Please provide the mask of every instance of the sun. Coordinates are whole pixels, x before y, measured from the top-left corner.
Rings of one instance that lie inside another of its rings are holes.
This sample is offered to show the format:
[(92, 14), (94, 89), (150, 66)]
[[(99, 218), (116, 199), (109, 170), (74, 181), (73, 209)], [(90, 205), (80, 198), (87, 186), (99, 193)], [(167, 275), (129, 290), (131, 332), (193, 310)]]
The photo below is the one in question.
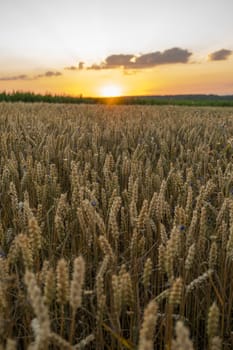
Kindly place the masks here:
[(112, 85), (106, 85), (101, 87), (100, 91), (100, 95), (103, 97), (117, 97), (122, 95), (122, 88), (120, 86), (111, 84)]

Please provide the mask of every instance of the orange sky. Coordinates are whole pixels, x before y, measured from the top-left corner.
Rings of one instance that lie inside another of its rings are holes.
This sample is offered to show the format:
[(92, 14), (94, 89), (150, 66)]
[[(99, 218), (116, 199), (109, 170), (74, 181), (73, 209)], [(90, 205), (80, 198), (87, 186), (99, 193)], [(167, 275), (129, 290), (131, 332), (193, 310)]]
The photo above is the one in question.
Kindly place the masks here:
[(185, 94), (200, 93), (233, 94), (233, 23), (232, 19), (233, 7), (233, 0), (198, 0), (194, 1), (174, 0), (146, 0), (139, 2), (132, 0), (125, 1), (101, 0), (80, 2), (75, 0), (44, 0), (32, 2), (28, 0), (9, 0), (1, 5), (0, 40), (0, 91), (8, 91), (17, 90), (89, 96), (98, 96), (102, 94), (118, 93), (128, 95)]
[[(231, 72), (233, 72), (233, 58), (226, 61), (217, 61), (213, 62), (205, 61), (196, 63), (165, 65), (153, 68), (133, 70), (125, 70), (121, 68), (92, 71), (84, 69), (81, 71), (70, 71), (64, 70), (62, 76), (46, 77), (42, 77), (37, 79), (5, 81), (0, 82), (1, 90), (11, 91), (13, 89), (18, 90), (33, 91), (42, 93), (49, 92), (61, 94), (65, 94), (89, 96), (97, 96), (101, 95), (103, 88), (110, 85), (119, 86), (122, 95), (180, 94), (204, 93), (233, 94), (233, 81)], [(26, 72), (32, 76), (35, 76), (35, 72)]]

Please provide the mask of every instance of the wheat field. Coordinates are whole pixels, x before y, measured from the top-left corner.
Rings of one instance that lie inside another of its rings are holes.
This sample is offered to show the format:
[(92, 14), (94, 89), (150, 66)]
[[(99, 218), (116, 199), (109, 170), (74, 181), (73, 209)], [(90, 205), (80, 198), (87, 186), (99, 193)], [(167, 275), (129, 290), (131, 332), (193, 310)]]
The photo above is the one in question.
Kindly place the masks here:
[(190, 350), (206, 349), (211, 350), (232, 349), (233, 345), (233, 109), (176, 107), (124, 106), (107, 106), (43, 104), (0, 103), (0, 349), (27, 349), (31, 350), (68, 349)]

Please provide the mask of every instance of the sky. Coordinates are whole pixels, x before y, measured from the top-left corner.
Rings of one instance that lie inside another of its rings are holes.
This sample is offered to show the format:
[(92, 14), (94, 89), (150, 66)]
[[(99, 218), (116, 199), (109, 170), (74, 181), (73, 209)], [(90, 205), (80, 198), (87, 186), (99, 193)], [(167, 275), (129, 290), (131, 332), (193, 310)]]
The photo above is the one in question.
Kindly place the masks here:
[(89, 96), (111, 95), (155, 95), (200, 93), (233, 94), (233, 0), (120, 0), (116, 1), (110, 0), (8, 0), (1, 3), (0, 38), (0, 91), (8, 91), (17, 90), (44, 93), (49, 92), (53, 93)]

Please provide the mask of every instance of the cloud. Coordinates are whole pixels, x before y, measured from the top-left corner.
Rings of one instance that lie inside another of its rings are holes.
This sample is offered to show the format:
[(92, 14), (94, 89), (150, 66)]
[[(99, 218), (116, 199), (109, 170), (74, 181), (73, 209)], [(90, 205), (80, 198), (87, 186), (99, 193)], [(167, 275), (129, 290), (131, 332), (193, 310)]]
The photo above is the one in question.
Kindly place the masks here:
[(99, 64), (94, 64), (86, 69), (90, 69), (97, 70), (104, 69), (109, 69), (122, 67), (124, 68), (132, 63), (131, 60), (133, 60), (135, 56), (133, 54), (129, 55), (123, 54), (112, 54), (114, 55), (107, 56), (104, 62), (103, 62)]
[(23, 75), (12, 76), (4, 77), (0, 77), (0, 81), (13, 81), (22, 80), (26, 80), (30, 78), (26, 75), (22, 74)]
[(106, 58), (105, 61), (104, 65), (105, 64), (107, 68), (115, 68), (121, 66), (125, 67), (126, 66), (130, 65), (132, 63), (131, 60), (135, 57), (133, 56), (135, 55), (114, 54), (116, 55), (111, 55)]
[(73, 71), (77, 70), (77, 67), (75, 66), (69, 66), (64, 68), (65, 70), (69, 70)]
[(79, 70), (82, 70), (84, 67), (84, 62), (79, 62), (78, 67)]
[(48, 71), (42, 74), (38, 74), (40, 75), (35, 76), (35, 78), (50, 77), (54, 77), (61, 76), (62, 74), (62, 73), (57, 71), (55, 72), (52, 71)]
[(108, 56), (102, 63), (98, 64), (94, 64), (87, 69), (97, 70), (104, 69), (108, 69), (119, 68), (121, 67), (125, 69), (138, 69), (149, 68), (165, 64), (184, 63), (188, 63), (190, 57), (192, 53), (185, 49), (175, 47), (162, 52), (158, 51), (145, 54), (138, 56), (131, 54), (127, 55), (123, 54), (116, 54)]
[(232, 51), (230, 50), (225, 49), (221, 49), (221, 50), (216, 51), (210, 54), (209, 55), (209, 60), (212, 61), (227, 60), (228, 58), (232, 53)]
[(185, 49), (177, 48), (173, 48), (166, 50), (163, 52), (158, 51), (142, 55), (136, 58), (134, 65), (134, 67), (140, 68), (151, 67), (159, 65), (167, 64), (182, 63), (187, 63), (192, 53)]
[(84, 62), (80, 62), (79, 61), (78, 66), (70, 66), (63, 68), (66, 70), (76, 71), (77, 70), (82, 70), (84, 67)]
[(46, 72), (42, 74), (37, 75), (33, 77), (27, 76), (29, 75), (22, 74), (14, 76), (2, 77), (0, 77), (0, 81), (12, 81), (29, 80), (33, 80), (38, 79), (44, 77), (49, 77), (47, 78), (60, 76), (63, 74), (57, 71), (53, 72), (54, 71), (48, 71)]
[(99, 70), (104, 69), (103, 65), (94, 64), (88, 67), (86, 68), (89, 70)]

